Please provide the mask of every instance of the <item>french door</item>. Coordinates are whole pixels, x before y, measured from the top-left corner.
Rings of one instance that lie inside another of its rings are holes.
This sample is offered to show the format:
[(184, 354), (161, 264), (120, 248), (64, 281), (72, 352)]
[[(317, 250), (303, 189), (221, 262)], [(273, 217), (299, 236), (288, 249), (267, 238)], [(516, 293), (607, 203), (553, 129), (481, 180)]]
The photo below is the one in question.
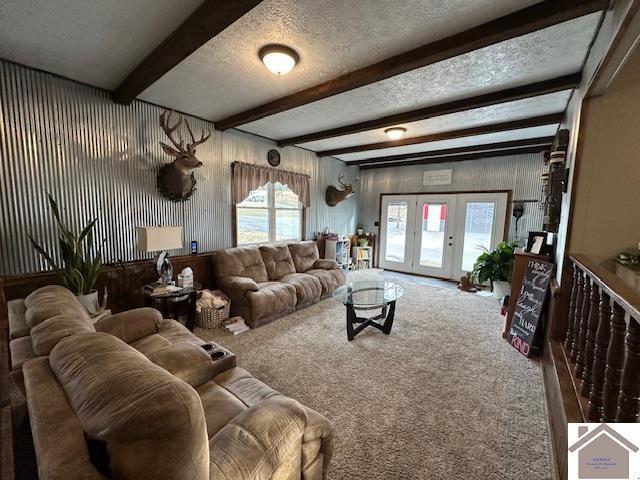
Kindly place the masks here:
[(439, 194), (411, 195), (386, 195), (382, 196), (380, 234), (380, 258), (379, 263), (382, 268), (443, 278), (457, 279), (472, 269), (474, 263), (483, 248), (491, 249), (503, 240), (507, 206), (507, 192), (491, 193)]

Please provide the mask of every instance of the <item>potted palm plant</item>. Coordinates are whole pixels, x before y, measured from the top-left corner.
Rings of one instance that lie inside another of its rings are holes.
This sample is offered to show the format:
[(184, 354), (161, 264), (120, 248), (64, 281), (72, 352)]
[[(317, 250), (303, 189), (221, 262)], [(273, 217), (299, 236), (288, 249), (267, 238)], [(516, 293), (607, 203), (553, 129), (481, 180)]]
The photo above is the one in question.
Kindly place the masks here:
[(29, 235), (30, 240), (35, 250), (44, 257), (48, 264), (57, 274), (64, 286), (71, 290), (90, 313), (94, 313), (98, 305), (98, 297), (95, 283), (102, 265), (101, 249), (104, 241), (95, 249), (93, 230), (98, 218), (90, 221), (79, 234), (75, 234), (63, 225), (58, 206), (52, 196), (48, 194), (48, 200), (58, 228), (58, 242), (60, 263)]
[(484, 252), (479, 256), (474, 265), (471, 275), (472, 279), (478, 283), (482, 283), (489, 282), (495, 297), (500, 299), (504, 297), (509, 290), (515, 256), (514, 252), (517, 242), (500, 242), (494, 250), (490, 251), (483, 247)]

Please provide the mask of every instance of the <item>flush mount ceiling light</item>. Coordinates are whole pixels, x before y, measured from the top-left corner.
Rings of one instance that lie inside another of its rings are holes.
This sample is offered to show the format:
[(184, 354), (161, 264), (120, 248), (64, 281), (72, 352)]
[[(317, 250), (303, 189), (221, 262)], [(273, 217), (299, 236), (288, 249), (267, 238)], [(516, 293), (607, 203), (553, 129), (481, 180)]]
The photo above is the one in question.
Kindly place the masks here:
[(392, 140), (397, 140), (401, 138), (404, 134), (406, 132), (406, 128), (400, 127), (391, 127), (393, 128), (389, 128), (384, 131), (387, 136)]
[(277, 75), (283, 75), (289, 73), (295, 66), (299, 60), (298, 54), (291, 48), (281, 45), (272, 44), (262, 47), (259, 52), (259, 56), (269, 71)]

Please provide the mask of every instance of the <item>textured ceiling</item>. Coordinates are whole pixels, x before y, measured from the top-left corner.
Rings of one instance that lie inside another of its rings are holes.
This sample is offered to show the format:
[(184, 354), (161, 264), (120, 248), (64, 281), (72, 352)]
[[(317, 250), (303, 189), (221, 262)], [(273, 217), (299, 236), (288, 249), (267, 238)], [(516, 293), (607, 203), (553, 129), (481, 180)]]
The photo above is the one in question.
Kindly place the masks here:
[(469, 137), (410, 145), (339, 155), (336, 157), (346, 161), (350, 161), (394, 155), (401, 154), (445, 149), (470, 146), (492, 143), (526, 139), (540, 137), (554, 136), (557, 130), (558, 124), (535, 127), (495, 133), (479, 135)]
[[(266, 0), (176, 66), (142, 94), (141, 99), (206, 118), (216, 120), (314, 85), (438, 39), (444, 38), (533, 4), (539, 0), (348, 0)], [(580, 18), (284, 112), (241, 126), (242, 130), (275, 139), (287, 138), (578, 72), (597, 27), (599, 13)], [(0, 0), (0, 57), (107, 89), (114, 89), (138, 63), (199, 5), (202, 0), (46, 0)], [(439, 117), (408, 124), (410, 136), (457, 129), (560, 111), (566, 104), (568, 91)], [(556, 125), (344, 155), (340, 157), (349, 160), (551, 135), (555, 133)], [(299, 51), (301, 62), (290, 74), (279, 78), (268, 72), (256, 55), (261, 46), (281, 42)], [(305, 149), (322, 150), (387, 140), (381, 129), (304, 144)]]
[(203, 0), (0, 0), (0, 57), (18, 63), (50, 72), (91, 85), (113, 90), (134, 67), (193, 11)]
[[(434, 117), (422, 121), (403, 124), (407, 129), (406, 137), (412, 137), (452, 130), (456, 130), (483, 125), (521, 119), (533, 116), (562, 112), (566, 107), (571, 91), (559, 92), (540, 96), (451, 114)], [(302, 147), (315, 151), (320, 151), (380, 142), (389, 140), (382, 128), (364, 132), (301, 144)]]
[[(143, 93), (139, 98), (215, 120), (311, 86), (424, 44), (459, 32), (539, 2), (532, 0), (431, 0), (348, 0), (266, 0), (181, 63)], [(295, 49), (301, 56), (300, 64), (287, 76), (277, 77), (266, 70), (257, 55), (259, 48), (269, 43), (283, 43)]]
[(440, 103), (543, 80), (576, 72), (580, 70), (590, 42), (594, 35), (600, 13), (576, 19), (536, 32), (459, 56), (379, 82), (274, 115), (242, 126), (242, 130), (277, 139), (296, 136)]

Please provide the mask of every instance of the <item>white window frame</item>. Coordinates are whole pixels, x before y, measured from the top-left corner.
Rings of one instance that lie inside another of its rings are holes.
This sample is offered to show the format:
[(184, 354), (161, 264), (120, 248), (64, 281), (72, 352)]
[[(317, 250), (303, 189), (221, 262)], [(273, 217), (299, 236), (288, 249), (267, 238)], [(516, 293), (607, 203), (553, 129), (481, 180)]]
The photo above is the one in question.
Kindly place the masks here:
[[(290, 208), (280, 207), (276, 208), (275, 203), (275, 184), (272, 182), (267, 182), (267, 207), (244, 207), (235, 205), (235, 234), (236, 246), (255, 245), (259, 245), (280, 242), (298, 241), (302, 240), (303, 232), (305, 221), (305, 209), (299, 200), (297, 208)], [(238, 209), (244, 208), (259, 209), (267, 210), (268, 218), (268, 240), (263, 242), (256, 242), (240, 243), (239, 240), (240, 235), (238, 217)], [(276, 210), (296, 211), (300, 212), (300, 229), (296, 238), (289, 238), (276, 240)]]

